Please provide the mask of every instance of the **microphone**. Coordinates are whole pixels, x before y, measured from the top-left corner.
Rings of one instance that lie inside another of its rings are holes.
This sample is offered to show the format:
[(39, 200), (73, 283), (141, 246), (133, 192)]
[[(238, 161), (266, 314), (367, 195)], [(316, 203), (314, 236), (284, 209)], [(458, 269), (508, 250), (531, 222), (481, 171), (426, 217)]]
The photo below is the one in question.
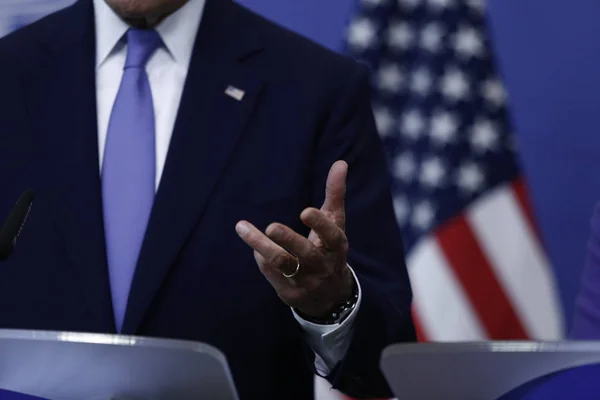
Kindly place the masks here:
[(18, 238), (24, 226), (32, 206), (34, 198), (34, 192), (31, 190), (26, 190), (20, 197), (16, 203), (0, 231), (0, 261), (5, 261), (10, 257), (14, 250)]

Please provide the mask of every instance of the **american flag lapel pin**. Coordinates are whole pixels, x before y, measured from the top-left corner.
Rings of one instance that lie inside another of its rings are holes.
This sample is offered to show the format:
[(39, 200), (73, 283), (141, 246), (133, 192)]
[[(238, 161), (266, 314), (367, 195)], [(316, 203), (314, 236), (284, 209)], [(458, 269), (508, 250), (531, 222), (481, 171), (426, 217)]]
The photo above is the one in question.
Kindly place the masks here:
[(246, 92), (240, 89), (230, 85), (225, 91), (225, 94), (233, 98), (238, 101), (242, 101), (245, 96)]

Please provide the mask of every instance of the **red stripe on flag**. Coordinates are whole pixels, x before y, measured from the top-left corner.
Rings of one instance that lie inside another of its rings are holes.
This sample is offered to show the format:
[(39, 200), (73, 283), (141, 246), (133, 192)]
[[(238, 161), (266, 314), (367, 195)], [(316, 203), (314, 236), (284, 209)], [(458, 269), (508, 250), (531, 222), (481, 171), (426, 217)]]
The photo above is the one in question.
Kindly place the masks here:
[(417, 341), (420, 342), (428, 342), (429, 340), (422, 326), (418, 313), (413, 306), (412, 312), (413, 324), (414, 324), (417, 336)]
[(520, 207), (523, 211), (531, 228), (532, 228), (538, 239), (541, 244), (543, 242), (542, 237), (535, 219), (531, 201), (530, 200), (528, 189), (523, 179), (519, 179), (512, 184), (512, 188), (517, 200)]
[(440, 246), (469, 299), (472, 306), (482, 324), (486, 329), (490, 339), (527, 339), (526, 333), (511, 304), (501, 287), (486, 257), (483, 253), (478, 242), (465, 218), (461, 215), (447, 223), (438, 230), (436, 235)]

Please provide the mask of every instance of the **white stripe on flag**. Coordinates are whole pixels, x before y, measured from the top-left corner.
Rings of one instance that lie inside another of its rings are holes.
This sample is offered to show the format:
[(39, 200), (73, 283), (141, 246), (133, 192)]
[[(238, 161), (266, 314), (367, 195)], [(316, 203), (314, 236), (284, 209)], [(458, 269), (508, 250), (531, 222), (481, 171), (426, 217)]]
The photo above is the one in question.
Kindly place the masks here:
[(536, 236), (517, 200), (511, 186), (504, 186), (492, 191), (471, 207), (467, 216), (472, 228), (498, 279), (527, 332), (532, 339), (545, 340), (553, 340), (562, 338), (562, 314), (549, 262)]
[(429, 341), (469, 341), (486, 340), (486, 335), (463, 290), (436, 241), (430, 237), (426, 237), (413, 248), (407, 258), (408, 268), (414, 295), (414, 309), (419, 319), (423, 331)]

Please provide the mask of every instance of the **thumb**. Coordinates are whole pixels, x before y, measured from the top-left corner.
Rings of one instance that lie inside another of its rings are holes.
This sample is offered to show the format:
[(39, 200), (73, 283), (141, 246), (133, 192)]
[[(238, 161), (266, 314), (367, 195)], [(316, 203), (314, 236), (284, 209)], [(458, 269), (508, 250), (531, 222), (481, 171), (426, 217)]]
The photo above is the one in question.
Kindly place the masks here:
[(324, 202), (321, 208), (321, 210), (329, 216), (333, 216), (337, 225), (342, 229), (344, 229), (345, 223), (345, 209), (344, 205), (345, 201), (346, 185), (348, 166), (345, 161), (337, 161), (331, 168), (328, 175), (326, 186), (326, 193)]

